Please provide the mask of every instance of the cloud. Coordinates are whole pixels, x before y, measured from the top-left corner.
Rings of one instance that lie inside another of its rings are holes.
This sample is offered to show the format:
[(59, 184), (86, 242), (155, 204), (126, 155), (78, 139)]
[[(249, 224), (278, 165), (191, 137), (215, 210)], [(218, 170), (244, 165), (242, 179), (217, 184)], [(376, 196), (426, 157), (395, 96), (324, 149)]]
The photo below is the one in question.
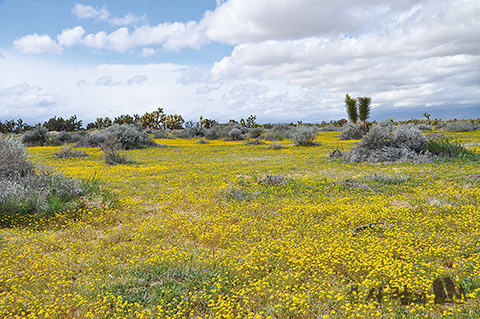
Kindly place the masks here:
[(0, 59), (6, 59), (6, 57), (0, 50)]
[(87, 81), (81, 80), (79, 80), (78, 82), (77, 80), (76, 87), (85, 87), (89, 85), (85, 82)]
[(156, 50), (152, 48), (142, 48), (142, 50), (139, 56), (145, 58), (150, 57), (156, 55)]
[(139, 84), (148, 80), (148, 77), (145, 75), (135, 75), (135, 76), (127, 80), (127, 83), (128, 85)]
[(57, 44), (47, 35), (40, 35), (36, 34), (27, 35), (13, 42), (15, 49), (20, 52), (26, 54), (40, 54), (44, 53), (57, 54), (62, 54), (63, 48)]
[(78, 26), (72, 29), (66, 29), (62, 31), (62, 33), (57, 36), (58, 45), (62, 46), (63, 47), (71, 47), (79, 43), (85, 33), (84, 27)]
[(110, 19), (108, 23), (119, 26), (124, 26), (133, 25), (135, 26), (141, 24), (145, 24), (147, 21), (146, 15), (141, 16), (137, 16), (129, 12), (129, 13), (125, 14), (123, 18), (115, 17)]
[(107, 21), (110, 14), (109, 10), (107, 9), (105, 5), (101, 8), (95, 8), (91, 6), (79, 4), (77, 2), (71, 10), (71, 12), (79, 18), (82, 19), (94, 19), (102, 21)]
[(89, 48), (103, 50), (112, 50), (118, 52), (124, 52), (129, 50), (134, 47), (129, 34), (128, 28), (122, 27), (113, 32), (109, 34), (103, 31), (99, 32), (95, 34), (89, 34), (85, 36), (81, 42), (83, 45)]
[(95, 84), (101, 86), (107, 86), (111, 87), (121, 85), (121, 82), (115, 81), (114, 82), (112, 76), (103, 76), (98, 78)]
[[(56, 95), (50, 92), (43, 91), (43, 88), (37, 85), (33, 86), (25, 82), (1, 89), (0, 87), (0, 104), (5, 106), (0, 109), (0, 118), (30, 118), (34, 115), (42, 112), (46, 109), (56, 105)], [(8, 107), (13, 105), (15, 107)]]

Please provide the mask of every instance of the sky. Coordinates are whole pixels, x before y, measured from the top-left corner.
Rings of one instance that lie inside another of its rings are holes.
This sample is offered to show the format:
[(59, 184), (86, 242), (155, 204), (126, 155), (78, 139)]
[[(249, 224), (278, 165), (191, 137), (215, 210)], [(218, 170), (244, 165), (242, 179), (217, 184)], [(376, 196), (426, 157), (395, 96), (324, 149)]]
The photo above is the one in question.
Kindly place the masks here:
[(141, 114), (161, 108), (168, 114), (181, 114), (185, 120), (197, 120), (201, 116), (223, 122), (255, 115), (259, 123), (295, 122), (315, 123), (346, 118), (344, 95), (372, 98), (371, 120), (379, 120), (391, 117), (396, 120), (422, 118), (425, 111), (433, 118), (480, 118), (480, 0), (141, 0), (0, 0), (0, 121), (20, 118), (31, 124), (43, 122), (54, 116), (67, 118), (74, 114), (85, 123), (94, 121), (98, 117)]

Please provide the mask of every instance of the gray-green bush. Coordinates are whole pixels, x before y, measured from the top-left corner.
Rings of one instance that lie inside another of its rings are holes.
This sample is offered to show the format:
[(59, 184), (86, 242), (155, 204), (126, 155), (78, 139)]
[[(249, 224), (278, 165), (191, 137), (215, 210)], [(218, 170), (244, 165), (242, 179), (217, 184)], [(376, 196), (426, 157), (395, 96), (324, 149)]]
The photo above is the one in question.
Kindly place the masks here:
[(360, 124), (355, 124), (349, 123), (349, 124), (342, 128), (342, 132), (339, 137), (340, 140), (357, 140), (362, 139), (366, 132), (361, 126)]
[(348, 162), (367, 162), (372, 163), (387, 162), (408, 161), (427, 162), (430, 158), (430, 154), (426, 153), (427, 141), (425, 136), (417, 129), (413, 127), (404, 126), (394, 127), (392, 130), (390, 125), (376, 125), (371, 128), (369, 132), (364, 135), (362, 141), (357, 144), (350, 152), (343, 153), (343, 159)]
[(22, 136), (22, 141), (25, 145), (30, 146), (42, 146), (47, 145), (47, 140), (46, 136), (47, 132), (47, 129), (41, 126), (36, 126), (36, 127), (29, 131), (25, 132)]
[(317, 135), (317, 132), (315, 128), (304, 126), (298, 126), (300, 127), (296, 127), (290, 137), (295, 144), (295, 145), (300, 146), (310, 146), (317, 145), (313, 142)]
[(12, 138), (0, 138), (0, 226), (9, 226), (13, 223), (21, 219), (25, 220), (48, 216), (53, 216), (56, 212), (70, 208), (79, 197), (87, 194), (79, 181), (57, 174), (45, 172), (38, 174), (33, 170), (33, 166), (28, 159), (28, 154), (26, 148), (19, 141)]
[(132, 124), (117, 125), (117, 124), (98, 131), (92, 131), (83, 136), (77, 144), (77, 146), (86, 147), (99, 147), (104, 143), (107, 134), (111, 133), (119, 149), (127, 150), (143, 148), (157, 145), (153, 141), (149, 140), (147, 132)]

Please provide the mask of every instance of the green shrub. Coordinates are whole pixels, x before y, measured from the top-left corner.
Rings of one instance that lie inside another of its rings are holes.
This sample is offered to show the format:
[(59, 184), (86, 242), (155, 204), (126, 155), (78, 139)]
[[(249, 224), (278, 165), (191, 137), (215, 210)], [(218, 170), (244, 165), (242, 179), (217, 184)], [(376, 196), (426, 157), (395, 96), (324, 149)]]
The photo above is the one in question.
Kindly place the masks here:
[(436, 156), (442, 158), (454, 158), (470, 160), (478, 160), (479, 155), (472, 151), (466, 148), (465, 146), (458, 142), (450, 139), (448, 137), (437, 135), (433, 136), (427, 140), (427, 145), (426, 147), (427, 151)]

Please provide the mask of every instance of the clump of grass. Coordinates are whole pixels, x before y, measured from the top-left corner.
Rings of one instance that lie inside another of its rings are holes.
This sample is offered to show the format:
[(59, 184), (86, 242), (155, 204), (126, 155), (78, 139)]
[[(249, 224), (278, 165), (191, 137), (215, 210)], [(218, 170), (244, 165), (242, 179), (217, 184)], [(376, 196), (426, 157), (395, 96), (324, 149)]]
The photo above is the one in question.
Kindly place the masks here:
[(116, 296), (121, 296), (122, 300), (132, 303), (137, 303), (146, 307), (160, 306), (162, 310), (162, 315), (167, 315), (178, 313), (178, 307), (184, 308), (194, 306), (196, 311), (207, 311), (209, 306), (207, 297), (216, 296), (228, 293), (232, 285), (232, 281), (229, 277), (228, 273), (216, 267), (186, 267), (170, 266), (162, 263), (158, 264), (139, 267), (122, 276), (121, 281), (110, 286), (108, 290)]
[(435, 135), (428, 139), (426, 148), (428, 152), (436, 156), (442, 158), (455, 159), (463, 159), (467, 160), (478, 161), (479, 155), (473, 151), (468, 149), (462, 144), (447, 137), (439, 135)]
[(266, 143), (257, 139), (254, 139), (252, 140), (245, 141), (247, 142), (244, 144), (249, 145), (263, 145)]
[(89, 155), (83, 151), (72, 151), (72, 147), (67, 145), (63, 145), (54, 155), (58, 158), (63, 158), (82, 157), (86, 157)]
[(347, 189), (357, 189), (362, 191), (375, 193), (375, 192), (371, 187), (364, 183), (349, 179), (341, 181), (330, 183), (330, 185)]
[(239, 187), (235, 187), (231, 185), (230, 184), (228, 188), (219, 190), (219, 194), (223, 197), (230, 200), (245, 201), (251, 200), (255, 198), (256, 194), (253, 192), (243, 188)]
[(285, 181), (285, 177), (284, 177), (280, 175), (265, 175), (265, 176), (257, 180), (257, 183), (260, 184), (272, 186), (275, 186), (283, 184)]
[(283, 149), (282, 145), (279, 143), (274, 142), (272, 143), (271, 144), (269, 148), (273, 150), (278, 150)]

